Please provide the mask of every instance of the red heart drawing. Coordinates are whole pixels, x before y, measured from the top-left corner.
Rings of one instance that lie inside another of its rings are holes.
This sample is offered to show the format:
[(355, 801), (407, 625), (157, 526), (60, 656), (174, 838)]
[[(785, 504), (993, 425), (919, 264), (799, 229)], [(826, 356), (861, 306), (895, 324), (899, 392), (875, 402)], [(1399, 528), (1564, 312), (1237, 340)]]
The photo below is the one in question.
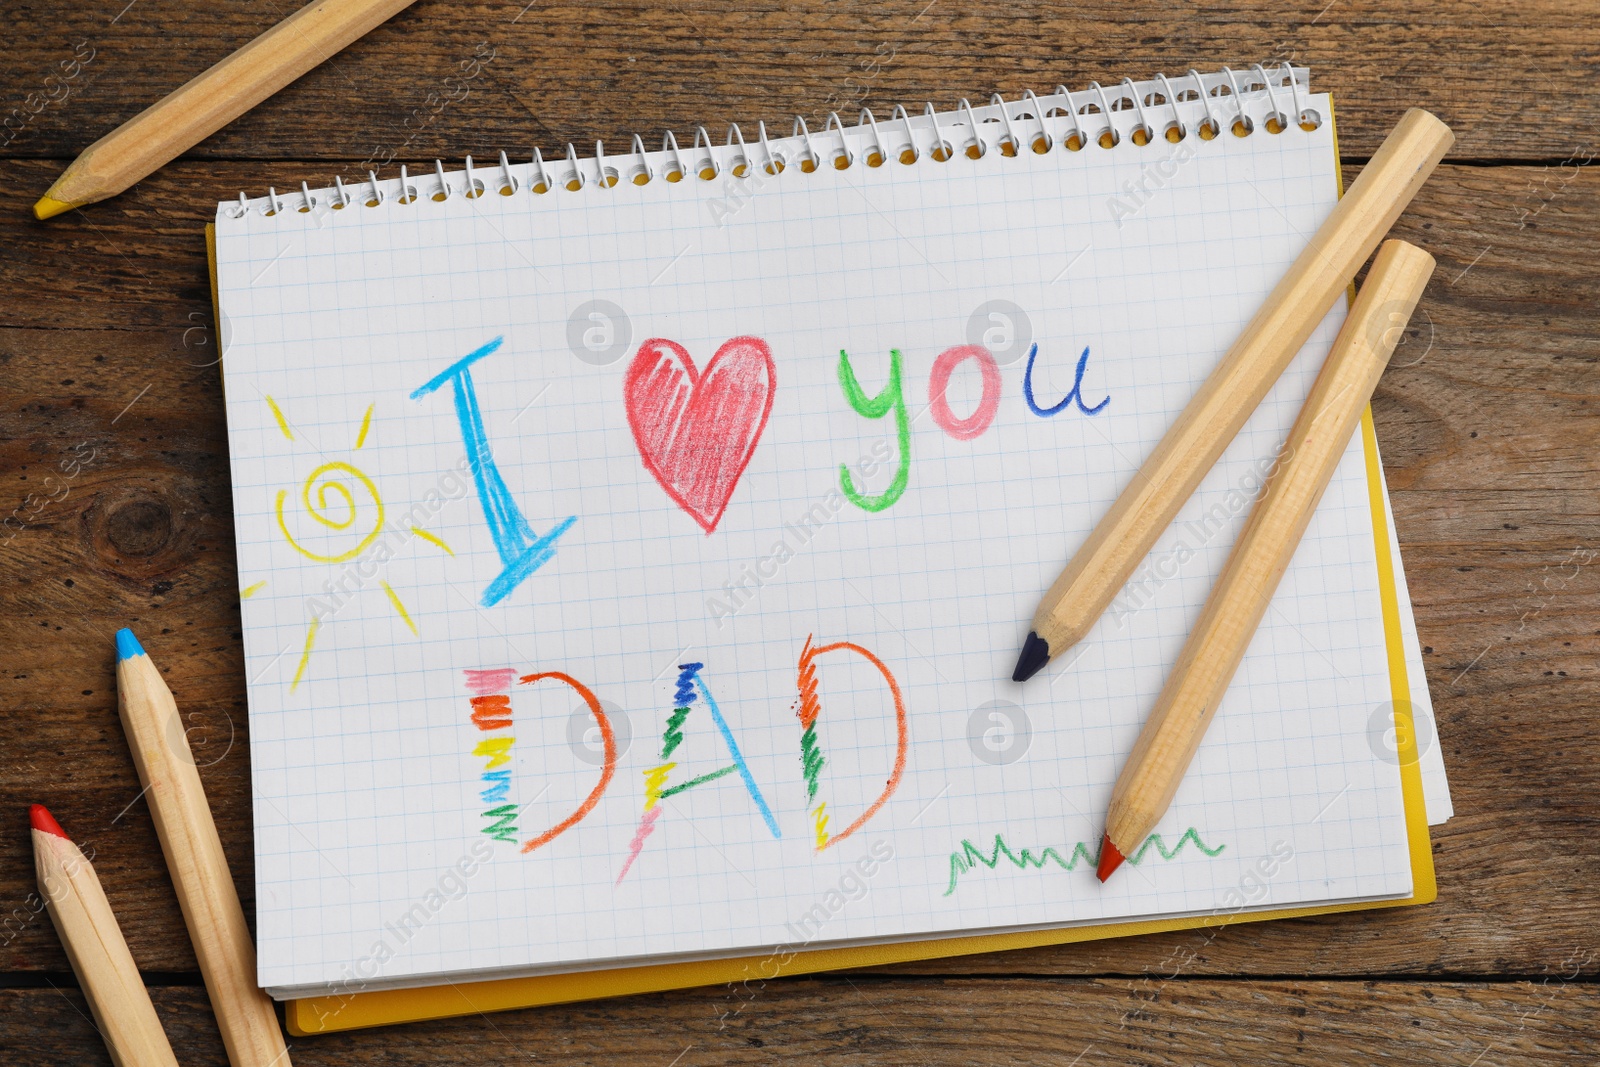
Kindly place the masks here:
[(657, 338), (644, 341), (630, 364), (625, 381), (626, 414), (644, 464), (669, 496), (707, 532), (713, 532), (758, 444), (772, 406), (776, 387), (775, 367), (766, 341), (743, 335), (726, 341), (699, 373), (688, 351), (673, 341)]

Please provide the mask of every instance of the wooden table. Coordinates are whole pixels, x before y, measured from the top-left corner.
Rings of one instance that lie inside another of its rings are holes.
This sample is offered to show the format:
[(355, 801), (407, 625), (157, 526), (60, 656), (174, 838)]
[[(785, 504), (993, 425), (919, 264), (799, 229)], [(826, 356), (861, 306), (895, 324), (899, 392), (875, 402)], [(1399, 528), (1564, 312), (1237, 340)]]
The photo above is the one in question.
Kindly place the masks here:
[(1458, 146), (1396, 228), (1439, 258), (1408, 348), (1380, 384), (1374, 407), (1457, 815), (1434, 835), (1440, 894), (1436, 905), (935, 962), (769, 984), (734, 1017), (731, 991), (715, 988), (294, 1041), (294, 1063), (755, 1063), (782, 1060), (854, 1063), (1503, 1063), (1592, 1062), (1600, 1029), (1600, 732), (1593, 723), (1600, 680), (1600, 343), (1596, 327), (1600, 176), (1584, 167), (1600, 138), (1600, 17), (1576, 4), (1531, 0), (1511, 10), (1454, 0), (1422, 9), (1340, 0), (1281, 5), (985, 4), (937, 0), (680, 3), (421, 3), (123, 196), (41, 225), (28, 208), (83, 146), (290, 12), (293, 0), (114, 0), (74, 5), (9, 0), (0, 122), (0, 515), (9, 512), (0, 557), (0, 811), (0, 1063), (108, 1063), (48, 918), (38, 912), (23, 806), (41, 800), (88, 847), (184, 1064), (226, 1062), (116, 713), (111, 633), (130, 622), (154, 646), (179, 695), (247, 912), (253, 909), (249, 768), (225, 430), (202, 232), (219, 199), (362, 175), (370, 159), (426, 171), (434, 161), (562, 149), (757, 120), (787, 131), (791, 115), (938, 103), (1198, 67), (1293, 59), (1336, 95), (1344, 160), (1354, 171), (1406, 106), (1427, 106), (1457, 130)]

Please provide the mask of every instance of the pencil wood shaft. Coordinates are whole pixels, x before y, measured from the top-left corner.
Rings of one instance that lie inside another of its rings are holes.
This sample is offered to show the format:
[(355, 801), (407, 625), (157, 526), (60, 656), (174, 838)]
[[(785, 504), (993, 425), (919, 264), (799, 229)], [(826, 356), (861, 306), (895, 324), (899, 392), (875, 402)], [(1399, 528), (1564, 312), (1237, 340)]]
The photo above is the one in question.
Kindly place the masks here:
[(1435, 262), (1429, 254), (1400, 240), (1385, 242), (1287, 439), (1276, 466), (1235, 545), (1115, 785), (1107, 820), (1107, 835), (1120, 852), (1130, 855), (1153, 829), (1166, 810), (1258, 626), (1432, 272)]
[(1401, 119), (1150, 456), (1046, 593), (1033, 620), (1033, 631), (1048, 644), (1052, 658), (1084, 638), (1206, 475), (1453, 142), (1451, 130), (1428, 112), (1413, 108)]
[(72, 841), (35, 829), (31, 831), (39, 888), (100, 1032), (117, 1067), (177, 1067), (175, 1057), (103, 889), (89, 861)]
[(210, 998), (233, 1067), (288, 1067), (288, 1057), (272, 1002), (256, 983), (256, 952), (172, 694), (147, 655), (142, 653), (120, 660), (117, 667), (120, 714)]
[(91, 145), (73, 162), (46, 194), (47, 198), (69, 206), (95, 202), (117, 194), (187, 150), (414, 2), (410, 0), (315, 0)]

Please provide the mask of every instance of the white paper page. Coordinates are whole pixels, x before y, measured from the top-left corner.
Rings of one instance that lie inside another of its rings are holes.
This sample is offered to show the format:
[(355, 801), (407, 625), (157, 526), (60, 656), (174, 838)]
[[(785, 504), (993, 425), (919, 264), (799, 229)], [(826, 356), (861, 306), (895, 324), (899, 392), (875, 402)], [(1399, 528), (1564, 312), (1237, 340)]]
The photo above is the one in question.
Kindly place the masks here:
[[(1430, 826), (1443, 825), (1453, 816), (1453, 807), (1438, 729), (1437, 718), (1431, 700), (1414, 613), (1402, 560), (1386, 478), (1380, 469), (1397, 594), (1416, 734), (1415, 750)], [(1393, 759), (1409, 758), (1409, 749), (1402, 754), (1392, 730), (1386, 730), (1380, 720), (1372, 725), (1379, 738), (1379, 747)]]
[[(1025, 686), (1009, 677), (1039, 595), (1144, 459), (1336, 200), (1330, 129), (1106, 148), (788, 173), (762, 183), (690, 180), (519, 195), (219, 218), (217, 246), (252, 738), (261, 983), (278, 991), (339, 982), (346, 989), (408, 980), (969, 930), (1403, 895), (1411, 888), (1398, 769), (1372, 751), (1368, 720), (1389, 694), (1364, 467), (1354, 441), (1151, 848), (1102, 887), (1092, 870), (1109, 791), (1344, 314), (1336, 307), (1154, 551), (1152, 579), (1115, 605), (1081, 647)], [(698, 370), (738, 337), (720, 361), (719, 416), (652, 437), (651, 404), (689, 376), (652, 338), (679, 344)], [(854, 411), (839, 380), (842, 348), (867, 398), (880, 395), (899, 350), (910, 467), (897, 499), (875, 512), (846, 499), (840, 467), (863, 498), (891, 495), (904, 455), (894, 411), (873, 419)], [(991, 425), (981, 428), (982, 358), (961, 361), (934, 411), (929, 380), (942, 352), (985, 345), (998, 378)], [(615, 768), (604, 775), (600, 718), (611, 732)], [(464, 376), (447, 368), (500, 339)], [(683, 740), (662, 758), (676, 707)]]

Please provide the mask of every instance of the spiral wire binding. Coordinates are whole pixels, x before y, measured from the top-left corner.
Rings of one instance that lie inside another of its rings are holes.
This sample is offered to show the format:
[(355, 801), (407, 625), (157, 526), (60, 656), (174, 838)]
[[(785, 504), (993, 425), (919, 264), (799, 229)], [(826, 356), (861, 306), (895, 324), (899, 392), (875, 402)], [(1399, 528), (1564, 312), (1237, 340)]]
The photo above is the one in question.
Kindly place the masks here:
[[(826, 164), (835, 169), (847, 170), (855, 165), (858, 154), (851, 146), (851, 138), (843, 121), (837, 112), (830, 112), (824, 131), (825, 136), (831, 132), (838, 142), (826, 158)], [(863, 146), (865, 161), (869, 167), (881, 166), (888, 157), (888, 148), (875, 118), (870, 109), (863, 107), (857, 117), (856, 129), (859, 133), (864, 127), (871, 131), (873, 139), (871, 146)]]
[[(1173, 121), (1163, 132), (1163, 137), (1168, 140), (1174, 142), (1183, 140), (1187, 135), (1187, 131), (1183, 123), (1176, 96), (1168, 79), (1163, 73), (1156, 76), (1163, 85), (1165, 99), (1173, 114)], [(1177, 136), (1175, 138), (1171, 136), (1174, 132)]]
[[(797, 160), (796, 170), (808, 174), (826, 166), (847, 171), (860, 159), (873, 169), (893, 160), (912, 166), (927, 156), (941, 165), (959, 153), (979, 160), (995, 147), (1005, 156), (1019, 155), (1025, 146), (1035, 153), (1115, 149), (1126, 138), (1142, 149), (1160, 140), (1178, 144), (1193, 134), (1212, 141), (1229, 129), (1238, 137), (1252, 136), (1257, 128), (1246, 102), (1266, 104), (1260, 123), (1274, 136), (1296, 124), (1308, 132), (1321, 126), (1323, 117), (1310, 103), (1309, 69), (1284, 62), (1271, 73), (1257, 62), (1243, 76), (1226, 66), (1207, 76), (1191, 68), (1175, 81), (1160, 73), (1140, 84), (1127, 77), (1109, 91), (1097, 82), (1076, 93), (1060, 85), (1043, 101), (1030, 89), (1010, 103), (997, 93), (979, 109), (963, 98), (954, 110), (939, 112), (930, 101), (918, 117), (896, 104), (885, 127), (863, 106), (854, 127), (847, 127), (836, 112), (829, 112), (823, 130), (814, 138), (803, 116), (797, 116), (790, 137), (771, 139), (763, 121), (758, 123), (757, 158), (738, 124), (732, 124), (720, 149), (701, 125), (686, 157), (672, 131), (665, 132), (660, 152), (650, 153), (637, 133), (626, 156), (606, 157), (603, 143), (597, 140), (589, 172), (572, 142), (567, 145), (562, 173), (553, 176), (537, 146), (529, 163), (516, 166), (501, 150), (496, 188), (501, 196), (546, 195), (559, 187), (576, 193), (594, 184), (607, 191), (625, 181), (642, 187), (662, 178), (671, 184), (691, 176), (711, 182), (727, 174), (744, 181), (779, 178)], [(355, 196), (339, 176), (331, 188), (312, 191), (304, 181), (294, 213), (342, 210), (357, 204), (373, 209), (390, 201), (410, 207), (422, 197), (403, 164), (397, 181), (367, 170), (368, 197)], [(455, 190), (441, 160), (434, 161), (437, 190), (426, 199), (446, 203), (458, 193), (472, 201), (489, 191), (469, 156), (465, 161), (463, 186)], [(218, 218), (275, 217), (289, 209), (271, 186), (266, 197), (251, 201), (242, 190), (237, 201), (218, 204)], [(1192, 131), (1184, 120), (1184, 105), (1199, 102), (1198, 124)], [(1165, 107), (1171, 117), (1158, 133), (1151, 119)], [(1117, 115), (1132, 111), (1132, 128), (1120, 129)], [(1218, 114), (1225, 100), (1233, 104), (1231, 121)], [(1293, 119), (1280, 102), (1279, 90), (1286, 88)]]

